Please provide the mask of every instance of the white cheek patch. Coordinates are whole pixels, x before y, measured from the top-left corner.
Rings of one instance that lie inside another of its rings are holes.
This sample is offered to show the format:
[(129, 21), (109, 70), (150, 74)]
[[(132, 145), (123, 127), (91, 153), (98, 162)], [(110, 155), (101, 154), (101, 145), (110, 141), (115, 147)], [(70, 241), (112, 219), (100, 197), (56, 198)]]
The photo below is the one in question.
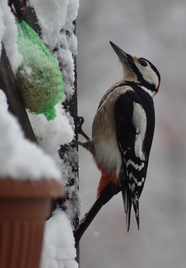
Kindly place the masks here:
[(157, 74), (149, 67), (151, 66), (147, 67), (146, 68), (146, 69), (141, 70), (141, 72), (143, 76), (144, 80), (145, 80), (149, 83), (155, 85), (156, 88), (158, 88), (159, 80)]
[[(146, 65), (145, 67), (140, 65), (138, 61), (137, 60), (136, 65), (144, 80), (148, 82), (150, 84), (154, 85), (156, 89), (158, 89), (159, 83), (159, 78), (156, 73), (152, 68), (149, 63), (147, 67)], [(152, 91), (147, 89), (148, 88), (145, 88), (143, 89), (147, 92), (153, 97), (155, 93), (152, 93)]]
[(143, 144), (145, 137), (146, 129), (147, 125), (147, 121), (146, 114), (144, 110), (141, 105), (137, 103), (133, 103), (133, 119), (132, 117), (133, 124), (136, 130), (135, 145), (135, 155), (143, 161), (145, 160), (145, 156), (143, 150)]

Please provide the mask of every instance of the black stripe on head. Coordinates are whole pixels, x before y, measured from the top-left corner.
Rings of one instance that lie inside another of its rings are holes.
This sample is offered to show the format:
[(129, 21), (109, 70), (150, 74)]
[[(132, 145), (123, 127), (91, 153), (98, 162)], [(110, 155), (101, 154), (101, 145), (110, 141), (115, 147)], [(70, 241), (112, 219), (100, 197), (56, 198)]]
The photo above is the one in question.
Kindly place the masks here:
[(144, 79), (140, 71), (134, 62), (133, 58), (132, 57), (131, 55), (130, 58), (130, 65), (133, 71), (136, 75), (138, 79), (138, 81), (142, 82), (143, 80), (144, 82)]

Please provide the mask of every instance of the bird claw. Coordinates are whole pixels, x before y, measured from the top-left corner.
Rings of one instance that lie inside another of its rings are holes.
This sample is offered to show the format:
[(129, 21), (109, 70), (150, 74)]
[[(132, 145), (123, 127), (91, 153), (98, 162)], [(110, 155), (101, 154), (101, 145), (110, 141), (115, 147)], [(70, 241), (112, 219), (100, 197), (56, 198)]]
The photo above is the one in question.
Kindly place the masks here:
[[(85, 134), (85, 133), (82, 128), (82, 126), (84, 122), (85, 121), (83, 117), (78, 116), (77, 119), (77, 133), (81, 135), (88, 141), (91, 139)], [(78, 141), (77, 143), (81, 145), (80, 141), (79, 143)]]

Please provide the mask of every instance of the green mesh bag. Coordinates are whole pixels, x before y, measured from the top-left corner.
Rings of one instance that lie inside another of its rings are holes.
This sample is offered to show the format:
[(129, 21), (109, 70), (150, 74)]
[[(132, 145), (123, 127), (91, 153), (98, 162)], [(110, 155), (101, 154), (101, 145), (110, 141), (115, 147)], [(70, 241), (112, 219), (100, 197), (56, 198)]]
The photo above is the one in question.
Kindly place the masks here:
[(16, 18), (16, 22), (18, 29), (18, 40), (17, 40), (19, 52), (23, 55), (23, 62), (19, 68), (17, 72), (16, 77), (26, 109), (30, 112), (36, 114), (44, 114), (47, 120), (51, 120), (55, 118), (56, 115), (54, 106), (62, 100), (64, 92), (64, 86), (62, 76), (57, 61), (34, 30), (24, 21), (20, 22)]

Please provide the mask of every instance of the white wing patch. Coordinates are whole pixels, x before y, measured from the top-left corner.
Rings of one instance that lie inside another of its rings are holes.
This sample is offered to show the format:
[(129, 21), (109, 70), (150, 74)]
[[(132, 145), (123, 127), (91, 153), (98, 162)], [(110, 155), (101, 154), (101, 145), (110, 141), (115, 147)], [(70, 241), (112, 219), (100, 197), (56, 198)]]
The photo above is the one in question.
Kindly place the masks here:
[(145, 156), (142, 148), (145, 136), (147, 124), (147, 121), (146, 114), (144, 110), (140, 104), (134, 102), (133, 105), (133, 119), (132, 117), (133, 124), (136, 130), (135, 147), (135, 153), (136, 157), (140, 158), (141, 160), (145, 160)]

